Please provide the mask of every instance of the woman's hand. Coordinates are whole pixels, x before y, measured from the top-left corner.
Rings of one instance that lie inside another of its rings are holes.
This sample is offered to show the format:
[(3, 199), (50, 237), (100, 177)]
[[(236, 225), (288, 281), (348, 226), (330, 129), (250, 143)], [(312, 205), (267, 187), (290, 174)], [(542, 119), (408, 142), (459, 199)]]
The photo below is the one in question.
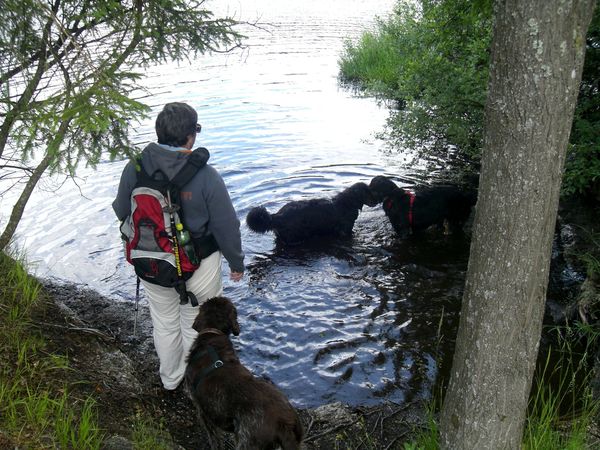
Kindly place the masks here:
[(242, 278), (243, 276), (243, 272), (237, 272), (231, 271), (230, 275), (230, 279), (235, 282), (239, 282)]

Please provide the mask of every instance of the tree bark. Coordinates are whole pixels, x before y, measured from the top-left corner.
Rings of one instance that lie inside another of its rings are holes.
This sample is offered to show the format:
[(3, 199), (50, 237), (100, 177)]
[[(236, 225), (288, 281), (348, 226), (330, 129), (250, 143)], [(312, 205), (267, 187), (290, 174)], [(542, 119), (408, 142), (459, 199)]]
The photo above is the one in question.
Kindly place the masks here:
[(468, 271), (451, 376), (440, 419), (440, 445), (446, 449), (519, 449), (521, 445), (527, 403), (537, 356), (548, 280), (552, 239), (556, 218), (562, 173), (583, 64), (586, 33), (596, 0), (496, 0), (494, 7), (494, 27), (488, 95), (485, 112), (485, 135), (479, 193)]

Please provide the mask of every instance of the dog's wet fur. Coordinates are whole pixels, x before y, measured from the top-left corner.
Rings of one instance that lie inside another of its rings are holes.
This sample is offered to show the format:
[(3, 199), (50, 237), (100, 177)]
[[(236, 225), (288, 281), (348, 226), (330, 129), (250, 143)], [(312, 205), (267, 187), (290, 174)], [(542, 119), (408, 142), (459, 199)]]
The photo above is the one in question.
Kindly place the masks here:
[(275, 213), (270, 213), (263, 207), (256, 207), (251, 209), (246, 218), (246, 223), (251, 230), (261, 233), (273, 230), (280, 242), (289, 245), (293, 245), (319, 237), (329, 236), (336, 237), (350, 237), (356, 220), (360, 211), (364, 205), (375, 206), (377, 203), (366, 183), (359, 182), (354, 184), (331, 198), (322, 198), (293, 201), (288, 203)]
[[(287, 399), (272, 383), (256, 377), (240, 363), (229, 337), (230, 334), (239, 335), (240, 330), (235, 305), (226, 297), (214, 297), (201, 305), (193, 327), (199, 334), (190, 351), (185, 376), (185, 383), (190, 396), (197, 408), (200, 420), (204, 425), (208, 434), (211, 448), (215, 449), (220, 448), (223, 441), (221, 431), (234, 432), (237, 449), (273, 449), (281, 447), (285, 450), (299, 449), (303, 436), (303, 428), (298, 415)], [(214, 363), (214, 358), (207, 351), (209, 347), (213, 348), (223, 365), (202, 376), (201, 372)]]
[(371, 181), (369, 187), (378, 203), (381, 202), (385, 213), (397, 234), (403, 237), (413, 233), (419, 233), (433, 226), (441, 227), (447, 233), (460, 231), (469, 218), (472, 209), (476, 202), (476, 192), (465, 190), (453, 185), (441, 185), (411, 189), (414, 193), (414, 198), (410, 215), (412, 219), (412, 225), (409, 221), (409, 215), (411, 196), (408, 192), (398, 186), (389, 178), (385, 176), (376, 176)]

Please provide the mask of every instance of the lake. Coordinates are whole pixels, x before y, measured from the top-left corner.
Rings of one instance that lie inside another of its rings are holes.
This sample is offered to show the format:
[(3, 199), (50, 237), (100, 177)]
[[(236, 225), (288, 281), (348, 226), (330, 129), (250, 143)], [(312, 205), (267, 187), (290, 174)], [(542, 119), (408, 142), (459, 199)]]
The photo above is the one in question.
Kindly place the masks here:
[[(248, 37), (245, 49), (226, 54), (205, 55), (190, 63), (164, 65), (147, 70), (144, 99), (152, 108), (151, 118), (133, 126), (132, 133), (140, 147), (154, 139), (153, 120), (165, 102), (186, 101), (198, 111), (203, 130), (196, 142), (212, 151), (210, 162), (223, 176), (242, 224), (242, 235), (247, 267), (245, 279), (237, 285), (225, 279), (225, 292), (238, 306), (242, 332), (235, 342), (243, 362), (258, 375), (272, 379), (297, 406), (310, 407), (336, 401), (357, 405), (372, 405), (384, 401), (403, 402), (431, 396), (436, 377), (450, 359), (468, 256), (468, 241), (462, 236), (430, 236), (422, 239), (398, 240), (380, 207), (365, 207), (356, 223), (352, 240), (315, 243), (288, 249), (276, 247), (273, 234), (260, 235), (250, 232), (243, 221), (251, 206), (263, 205), (273, 212), (291, 200), (331, 196), (359, 180), (368, 183), (374, 175), (389, 174), (402, 186), (417, 178), (425, 164), (409, 153), (390, 153), (376, 134), (382, 131), (389, 111), (375, 99), (364, 97), (339, 85), (337, 63), (345, 38), (355, 39), (374, 24), (375, 15), (387, 15), (395, 1), (316, 0), (296, 1), (253, 0), (241, 2), (213, 2), (217, 11), (251, 22), (257, 19), (265, 26), (243, 29)], [(75, 182), (52, 178), (43, 179), (33, 196), (17, 231), (17, 243), (24, 247), (38, 275), (90, 287), (117, 301), (132, 302), (136, 294), (133, 270), (124, 260), (116, 221), (111, 206), (125, 161), (110, 162), (107, 158), (94, 170), (82, 167)], [(12, 195), (6, 195), (0, 203), (1, 220), (6, 220)], [(224, 263), (224, 278), (230, 270)]]

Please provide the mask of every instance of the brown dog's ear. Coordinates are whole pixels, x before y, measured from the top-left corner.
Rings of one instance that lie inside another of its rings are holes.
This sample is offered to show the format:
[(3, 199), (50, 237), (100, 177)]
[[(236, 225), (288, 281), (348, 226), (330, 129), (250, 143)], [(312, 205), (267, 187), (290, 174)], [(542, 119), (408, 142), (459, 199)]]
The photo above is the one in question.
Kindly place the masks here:
[(234, 335), (235, 336), (239, 336), (240, 332), (240, 327), (238, 322), (237, 319), (233, 322), (232, 332)]
[(239, 336), (240, 330), (240, 328), (237, 317), (237, 311), (234, 305), (232, 304), (231, 303), (230, 315), (229, 320), (230, 318), (231, 331), (235, 336)]
[(202, 331), (205, 327), (204, 322), (204, 316), (202, 312), (202, 310), (200, 310), (192, 326), (193, 329), (198, 332)]

